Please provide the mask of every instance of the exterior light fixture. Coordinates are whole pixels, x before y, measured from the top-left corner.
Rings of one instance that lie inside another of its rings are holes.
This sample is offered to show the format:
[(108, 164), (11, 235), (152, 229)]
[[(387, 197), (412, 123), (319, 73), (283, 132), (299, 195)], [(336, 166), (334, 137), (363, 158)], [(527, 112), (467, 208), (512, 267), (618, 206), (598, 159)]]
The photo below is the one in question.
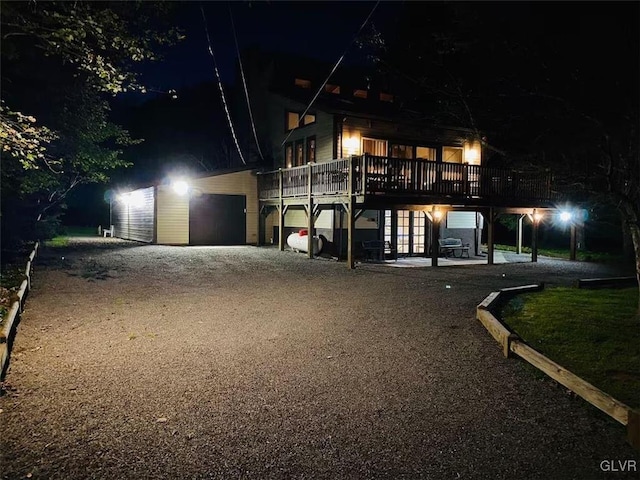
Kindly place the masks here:
[(441, 210), (437, 209), (433, 211), (433, 217), (438, 221), (439, 221), (443, 218), (444, 214), (445, 213)]
[(176, 180), (171, 182), (171, 185), (174, 192), (180, 196), (183, 196), (187, 194), (189, 190), (189, 186), (187, 182), (183, 180)]
[(535, 222), (540, 222), (542, 220), (543, 216), (543, 214), (539, 212), (537, 212), (533, 214), (533, 218)]
[(567, 222), (571, 220), (572, 216), (572, 213), (568, 211), (562, 211), (560, 214), (560, 218), (563, 222)]
[(354, 137), (349, 137), (344, 139), (343, 144), (346, 151), (347, 155), (355, 155), (359, 154), (359, 150), (360, 142), (358, 137), (352, 136)]

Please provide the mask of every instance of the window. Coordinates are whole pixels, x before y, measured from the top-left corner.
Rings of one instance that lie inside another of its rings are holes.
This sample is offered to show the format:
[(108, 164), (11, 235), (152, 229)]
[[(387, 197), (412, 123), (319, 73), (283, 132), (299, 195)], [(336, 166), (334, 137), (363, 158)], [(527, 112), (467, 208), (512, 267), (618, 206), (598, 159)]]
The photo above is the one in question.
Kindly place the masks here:
[(309, 80), (297, 78), (295, 78), (294, 84), (296, 85), (295, 86), (307, 89), (311, 88), (311, 81)]
[(409, 254), (410, 219), (410, 211), (406, 210), (398, 210), (397, 215), (398, 219), (397, 232), (397, 252), (404, 254)]
[(389, 103), (393, 102), (394, 96), (391, 94), (380, 92), (379, 96), (380, 100), (380, 101), (389, 102)]
[(436, 161), (436, 149), (434, 148), (418, 146), (417, 148), (416, 146), (416, 158), (418, 159), (422, 159), (432, 161)]
[(312, 136), (307, 138), (307, 153), (306, 151), (307, 162), (316, 162), (316, 140), (315, 136)]
[(354, 89), (353, 95), (356, 97), (366, 99), (368, 95), (368, 94), (367, 90), (360, 89), (356, 89), (355, 91)]
[(299, 113), (295, 112), (287, 112), (286, 117), (286, 130), (288, 131), (298, 127), (299, 123), (300, 117)]
[(463, 153), (463, 149), (460, 147), (443, 147), (443, 162), (450, 163), (462, 163)]
[(305, 115), (301, 122), (301, 114), (297, 112), (287, 111), (285, 119), (285, 131), (289, 131), (299, 127), (308, 125), (316, 122), (316, 114), (309, 114)]
[(291, 168), (293, 165), (293, 146), (290, 142), (285, 145), (285, 164), (286, 168)]
[(362, 154), (368, 154), (378, 156), (387, 156), (387, 142), (384, 140), (379, 140), (366, 138), (362, 138)]
[(295, 144), (295, 166), (300, 166), (304, 165), (304, 141), (302, 140), (298, 140)]
[(327, 84), (325, 86), (325, 91), (332, 94), (336, 94), (336, 95), (340, 94), (340, 87), (339, 85)]
[(394, 144), (391, 148), (391, 156), (395, 158), (409, 159), (413, 159), (413, 146), (405, 145), (400, 145)]

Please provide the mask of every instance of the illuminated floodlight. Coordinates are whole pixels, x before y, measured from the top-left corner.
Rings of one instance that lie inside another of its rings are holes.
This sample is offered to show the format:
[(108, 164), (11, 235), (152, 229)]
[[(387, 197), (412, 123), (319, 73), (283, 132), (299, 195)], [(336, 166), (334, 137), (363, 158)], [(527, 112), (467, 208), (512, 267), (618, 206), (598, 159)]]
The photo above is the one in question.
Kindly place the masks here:
[(543, 214), (539, 212), (537, 212), (533, 214), (533, 217), (534, 221), (539, 222), (542, 220), (543, 216)]
[(572, 213), (568, 211), (562, 211), (560, 214), (560, 219), (564, 222), (568, 222), (572, 217)]
[(116, 200), (120, 202), (125, 204), (125, 205), (129, 204), (130, 200), (130, 193), (126, 193), (122, 194), (118, 194), (116, 197)]
[(439, 220), (443, 218), (444, 212), (441, 210), (437, 209), (433, 211), (433, 215), (436, 220)]
[(189, 190), (189, 186), (187, 182), (183, 180), (176, 180), (171, 182), (172, 189), (173, 189), (175, 193), (181, 196), (183, 196), (188, 193)]

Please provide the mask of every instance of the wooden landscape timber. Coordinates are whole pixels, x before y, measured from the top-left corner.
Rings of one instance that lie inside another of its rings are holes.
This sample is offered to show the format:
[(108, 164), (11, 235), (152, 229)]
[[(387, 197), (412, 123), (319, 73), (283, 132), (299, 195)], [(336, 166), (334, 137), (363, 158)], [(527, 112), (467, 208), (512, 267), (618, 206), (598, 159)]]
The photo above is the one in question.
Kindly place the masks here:
[[(514, 354), (526, 361), (544, 373), (617, 421), (627, 427), (627, 440), (635, 449), (640, 450), (640, 411), (632, 408), (614, 398), (543, 355), (528, 345), (514, 333), (509, 330), (492, 312), (505, 300), (505, 296), (512, 296), (516, 294), (543, 290), (544, 284), (506, 288), (496, 292), (492, 292), (476, 307), (476, 317), (483, 325), (491, 335), (501, 346), (505, 357), (510, 357)], [(608, 279), (593, 279), (603, 281)]]

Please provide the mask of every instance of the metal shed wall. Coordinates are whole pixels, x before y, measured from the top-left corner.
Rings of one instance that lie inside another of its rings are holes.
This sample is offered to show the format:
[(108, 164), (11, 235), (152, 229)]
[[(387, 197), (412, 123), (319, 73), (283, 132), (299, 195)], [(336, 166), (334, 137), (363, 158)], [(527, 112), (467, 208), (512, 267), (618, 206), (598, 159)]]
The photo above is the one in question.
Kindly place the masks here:
[(133, 191), (118, 198), (112, 205), (112, 218), (115, 231), (115, 236), (120, 238), (150, 243), (154, 241), (154, 233), (155, 229), (154, 220), (154, 207), (155, 203), (154, 186)]
[(189, 244), (189, 195), (181, 196), (174, 192), (170, 186), (166, 185), (160, 185), (157, 188), (157, 232), (156, 242), (159, 244), (180, 245)]

